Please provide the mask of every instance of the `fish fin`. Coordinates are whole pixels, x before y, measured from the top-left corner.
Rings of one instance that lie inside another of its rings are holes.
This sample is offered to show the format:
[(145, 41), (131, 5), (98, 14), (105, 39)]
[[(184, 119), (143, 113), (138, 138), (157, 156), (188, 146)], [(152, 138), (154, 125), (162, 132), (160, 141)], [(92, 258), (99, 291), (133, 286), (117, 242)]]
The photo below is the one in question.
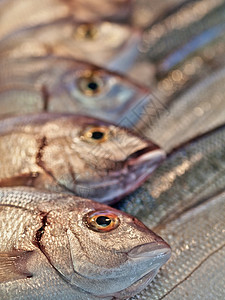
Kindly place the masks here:
[(39, 175), (39, 173), (25, 173), (27, 174), (23, 174), (16, 176), (8, 178), (0, 179), (0, 187), (25, 186), (34, 186), (34, 182)]
[(23, 279), (32, 277), (31, 273), (27, 271), (26, 267), (27, 261), (29, 259), (30, 255), (32, 255), (33, 251), (13, 251), (9, 252), (0, 252), (0, 283), (2, 282), (18, 280), (19, 279)]

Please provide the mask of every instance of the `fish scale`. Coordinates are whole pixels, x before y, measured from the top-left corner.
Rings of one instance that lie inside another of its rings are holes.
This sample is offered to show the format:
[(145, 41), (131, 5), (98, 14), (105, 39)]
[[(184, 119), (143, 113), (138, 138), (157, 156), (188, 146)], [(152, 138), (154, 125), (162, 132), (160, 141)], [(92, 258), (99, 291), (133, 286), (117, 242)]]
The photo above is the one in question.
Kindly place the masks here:
[(166, 266), (161, 270), (151, 286), (137, 296), (131, 299), (223, 299), (225, 279), (224, 274), (224, 268), (225, 232), (224, 228), (225, 210), (225, 194), (223, 193), (211, 199), (204, 204), (197, 207), (183, 214), (175, 220), (166, 224), (162, 229), (157, 230), (161, 235), (168, 238), (169, 242), (174, 250), (170, 260)]

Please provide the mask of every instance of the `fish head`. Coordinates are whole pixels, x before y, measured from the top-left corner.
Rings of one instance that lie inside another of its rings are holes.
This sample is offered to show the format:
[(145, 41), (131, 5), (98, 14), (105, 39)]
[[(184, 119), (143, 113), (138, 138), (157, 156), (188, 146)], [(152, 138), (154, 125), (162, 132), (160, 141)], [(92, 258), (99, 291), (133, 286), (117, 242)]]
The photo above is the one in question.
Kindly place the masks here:
[[(69, 58), (46, 56), (48, 57), (31, 57), (27, 58), (7, 59), (1, 62), (1, 70), (8, 69), (7, 74), (0, 71), (0, 107), (1, 113), (12, 113), (43, 112), (44, 109), (49, 112), (65, 112), (85, 114), (118, 123), (130, 112), (134, 110), (136, 106), (142, 106), (150, 92), (147, 88), (136, 83), (122, 75), (101, 68), (88, 63), (79, 61)], [(129, 121), (132, 125), (132, 120)], [(132, 115), (134, 117), (135, 111)]]
[(48, 224), (42, 237), (40, 249), (44, 252), (53, 266), (70, 285), (92, 295), (102, 298), (109, 297), (116, 297), (116, 299), (123, 299), (136, 293), (144, 288), (154, 277), (161, 266), (169, 259), (171, 252), (169, 245), (161, 238), (151, 231), (142, 223), (135, 218), (125, 213), (101, 204), (88, 200), (79, 198), (75, 206), (67, 210), (63, 209), (61, 213), (54, 215), (53, 209), (49, 214), (47, 221)]
[[(48, 133), (46, 145), (42, 152), (42, 160), (45, 166), (45, 169), (49, 170), (59, 185), (77, 195), (105, 203), (111, 203), (119, 200), (120, 198), (138, 188), (165, 158), (165, 151), (150, 141), (129, 130), (98, 119), (82, 116), (67, 115), (54, 121), (53, 132), (51, 133), (49, 122), (43, 130)], [(60, 135), (65, 136), (60, 139)]]
[(68, 17), (51, 22), (29, 27), (16, 31), (4, 38), (0, 46), (0, 56), (9, 57), (43, 56), (48, 55), (67, 56), (86, 61), (110, 68), (110, 69), (123, 71), (132, 65), (138, 54), (138, 46), (141, 40), (141, 30), (124, 24), (119, 24), (111, 22), (102, 21), (88, 22), (80, 22), (72, 17)]

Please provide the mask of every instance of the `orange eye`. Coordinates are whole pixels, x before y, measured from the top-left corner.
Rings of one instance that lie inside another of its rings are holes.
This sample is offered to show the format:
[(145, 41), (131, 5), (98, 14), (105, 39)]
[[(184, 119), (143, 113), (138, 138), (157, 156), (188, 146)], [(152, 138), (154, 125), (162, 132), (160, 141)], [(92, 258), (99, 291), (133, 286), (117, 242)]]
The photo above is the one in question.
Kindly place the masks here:
[(89, 213), (84, 217), (84, 221), (88, 228), (92, 229), (93, 231), (102, 232), (108, 232), (115, 229), (119, 226), (120, 222), (120, 220), (116, 214), (112, 212), (108, 211), (95, 211)]
[(95, 127), (90, 127), (81, 135), (81, 139), (86, 141), (88, 142), (101, 143), (107, 141), (109, 137), (109, 128), (102, 126), (97, 127), (97, 126)]
[(93, 40), (97, 38), (98, 34), (98, 28), (93, 24), (83, 24), (79, 26), (78, 26), (75, 32), (75, 37), (79, 39), (85, 40), (85, 39), (89, 40)]
[(77, 83), (80, 90), (84, 95), (91, 97), (91, 96), (95, 96), (99, 94), (103, 91), (105, 84), (105, 83), (103, 79), (98, 72), (88, 71), (86, 71), (78, 78)]

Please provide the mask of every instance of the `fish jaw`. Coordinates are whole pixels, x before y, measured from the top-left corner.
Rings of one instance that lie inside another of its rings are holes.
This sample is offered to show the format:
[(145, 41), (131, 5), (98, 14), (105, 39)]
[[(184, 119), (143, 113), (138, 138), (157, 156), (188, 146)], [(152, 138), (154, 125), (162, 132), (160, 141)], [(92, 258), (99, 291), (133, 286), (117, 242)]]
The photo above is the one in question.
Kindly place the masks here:
[(147, 285), (151, 283), (151, 282), (158, 273), (160, 267), (166, 263), (169, 259), (171, 255), (171, 247), (163, 240), (157, 243), (154, 242), (141, 245), (136, 247), (127, 253), (128, 260), (133, 263), (138, 263), (137, 268), (142, 268), (142, 272), (136, 271), (140, 274), (138, 279), (127, 288), (121, 291), (115, 293), (104, 295), (102, 295), (98, 298), (102, 298), (111, 296), (117, 299), (122, 299), (134, 296), (135, 295), (144, 289)]
[(122, 169), (115, 172), (108, 173), (107, 175), (108, 179), (100, 182), (81, 182), (77, 181), (77, 186), (74, 188), (77, 194), (84, 193), (80, 196), (90, 198), (100, 203), (113, 204), (119, 201), (123, 197), (129, 194), (138, 188), (152, 173), (166, 157), (165, 151), (157, 146), (156, 145), (153, 149), (152, 145), (138, 151), (133, 154), (125, 161)]

